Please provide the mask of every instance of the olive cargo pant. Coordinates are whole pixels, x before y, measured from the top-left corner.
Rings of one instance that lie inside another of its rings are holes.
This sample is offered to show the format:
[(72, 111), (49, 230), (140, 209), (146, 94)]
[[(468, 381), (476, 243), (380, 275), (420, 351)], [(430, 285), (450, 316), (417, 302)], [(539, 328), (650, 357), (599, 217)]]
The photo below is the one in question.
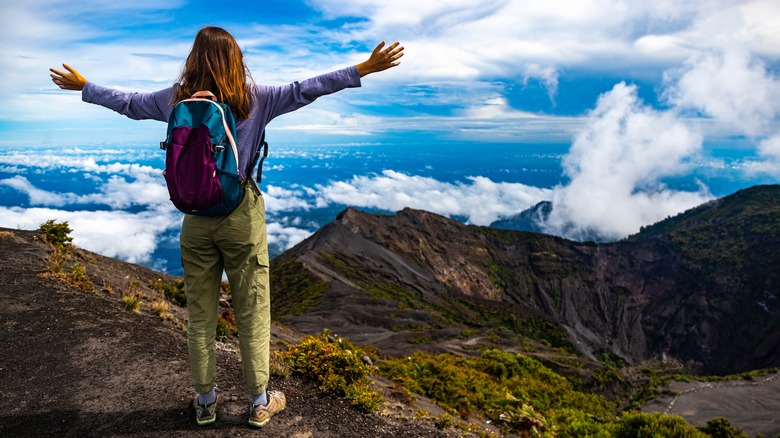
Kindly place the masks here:
[(216, 364), (215, 359), (215, 342), (219, 294), (223, 269), (226, 273), (230, 284), (234, 314), (238, 330), (244, 378), (250, 394), (255, 395), (265, 391), (269, 377), (270, 309), (269, 267), (264, 204), (263, 198), (247, 188), (240, 204), (230, 215), (217, 217), (186, 215), (183, 222), (180, 240), (188, 313), (188, 351), (193, 380), (197, 393), (208, 393), (215, 385)]

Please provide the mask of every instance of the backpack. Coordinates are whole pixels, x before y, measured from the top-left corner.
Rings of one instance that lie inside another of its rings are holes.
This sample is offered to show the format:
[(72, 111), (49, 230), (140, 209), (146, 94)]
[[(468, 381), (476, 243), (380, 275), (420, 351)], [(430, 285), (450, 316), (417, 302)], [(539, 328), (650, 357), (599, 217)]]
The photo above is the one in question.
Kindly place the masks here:
[[(218, 216), (230, 214), (239, 204), (243, 198), (246, 182), (259, 195), (260, 191), (252, 177), (247, 179), (248, 172), (241, 172), (238, 168), (238, 153), (236, 145), (236, 131), (234, 115), (227, 105), (216, 101), (214, 94), (207, 91), (196, 92), (191, 98), (177, 102), (169, 118), (166, 140), (160, 143), (160, 148), (166, 151), (165, 171), (163, 172), (171, 200), (178, 210), (188, 214), (207, 216)], [(259, 183), (261, 176), (262, 162), (267, 156), (268, 147), (263, 132), (260, 144), (264, 151), (257, 173)], [(248, 169), (253, 169), (260, 153), (259, 147)]]

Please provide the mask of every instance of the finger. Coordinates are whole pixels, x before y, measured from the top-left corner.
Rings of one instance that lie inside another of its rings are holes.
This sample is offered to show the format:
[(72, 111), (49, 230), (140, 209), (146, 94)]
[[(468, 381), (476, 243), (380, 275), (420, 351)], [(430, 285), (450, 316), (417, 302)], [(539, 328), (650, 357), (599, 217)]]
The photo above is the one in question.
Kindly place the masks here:
[(77, 72), (77, 71), (68, 65), (63, 63), (62, 66), (70, 72), (76, 74)]
[(385, 42), (386, 41), (382, 41), (376, 46), (372, 53), (372, 54), (376, 54), (382, 51), (383, 46), (384, 48)]
[(50, 68), (50, 71), (55, 74), (62, 77), (65, 76), (65, 73), (59, 71), (53, 68)]
[(403, 47), (399, 47), (401, 48), (398, 48), (392, 52), (390, 52), (390, 55), (393, 57), (399, 57), (403, 56)]

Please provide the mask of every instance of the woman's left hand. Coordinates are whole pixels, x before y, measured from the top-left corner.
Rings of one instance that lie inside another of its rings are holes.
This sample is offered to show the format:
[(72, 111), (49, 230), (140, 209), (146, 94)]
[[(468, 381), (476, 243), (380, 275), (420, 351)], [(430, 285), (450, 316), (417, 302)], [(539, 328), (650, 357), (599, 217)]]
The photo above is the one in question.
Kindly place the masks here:
[(368, 60), (357, 65), (358, 72), (361, 78), (362, 77), (368, 74), (383, 71), (401, 64), (399, 60), (403, 55), (404, 46), (400, 46), (399, 42), (395, 42), (389, 46), (385, 48), (385, 42), (383, 41), (374, 49)]

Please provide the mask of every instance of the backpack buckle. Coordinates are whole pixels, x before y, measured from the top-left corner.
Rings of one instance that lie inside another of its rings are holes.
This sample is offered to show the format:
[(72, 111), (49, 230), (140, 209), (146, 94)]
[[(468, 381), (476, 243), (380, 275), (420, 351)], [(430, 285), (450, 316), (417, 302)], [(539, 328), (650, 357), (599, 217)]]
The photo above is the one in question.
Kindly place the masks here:
[(165, 150), (167, 150), (169, 143), (166, 141), (161, 141), (160, 144), (160, 149)]
[(217, 152), (221, 152), (225, 150), (225, 146), (221, 145), (215, 145), (214, 147), (214, 151)]

